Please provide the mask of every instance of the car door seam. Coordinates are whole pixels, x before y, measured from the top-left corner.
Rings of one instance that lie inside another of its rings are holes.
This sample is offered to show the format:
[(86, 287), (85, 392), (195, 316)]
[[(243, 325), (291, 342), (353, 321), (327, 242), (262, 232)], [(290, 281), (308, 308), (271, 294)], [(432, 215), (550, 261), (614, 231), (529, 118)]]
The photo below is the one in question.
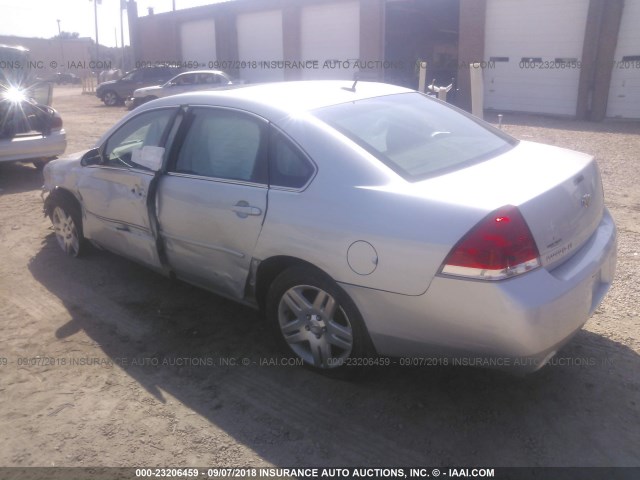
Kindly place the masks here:
[(166, 238), (186, 243), (192, 245), (197, 246), (208, 249), (219, 251), (230, 254), (239, 258), (243, 258), (246, 256), (244, 253), (233, 250), (228, 248), (196, 241), (179, 236), (175, 235), (168, 234), (164, 231), (160, 231), (161, 235)]

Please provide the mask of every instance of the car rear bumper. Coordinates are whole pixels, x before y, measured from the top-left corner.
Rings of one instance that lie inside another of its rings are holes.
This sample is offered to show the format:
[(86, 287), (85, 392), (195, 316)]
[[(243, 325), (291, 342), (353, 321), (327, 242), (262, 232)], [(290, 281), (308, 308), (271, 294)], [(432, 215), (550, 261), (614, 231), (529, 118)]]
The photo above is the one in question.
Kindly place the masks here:
[(584, 324), (602, 300), (611, 285), (615, 273), (617, 237), (615, 225), (606, 208), (602, 221), (587, 243), (567, 262), (551, 271), (541, 268), (515, 278), (497, 282), (465, 280), (441, 276), (435, 277), (426, 293), (419, 296), (407, 296), (349, 285), (341, 285), (354, 300), (364, 318), (375, 347), (379, 354), (397, 357), (426, 357), (432, 355), (451, 357), (451, 364), (474, 365), (531, 371), (541, 368)]
[(0, 162), (4, 162), (26, 160), (55, 157), (64, 153), (66, 146), (66, 132), (63, 130), (53, 132), (49, 135), (31, 135), (17, 136), (9, 140), (0, 140)]

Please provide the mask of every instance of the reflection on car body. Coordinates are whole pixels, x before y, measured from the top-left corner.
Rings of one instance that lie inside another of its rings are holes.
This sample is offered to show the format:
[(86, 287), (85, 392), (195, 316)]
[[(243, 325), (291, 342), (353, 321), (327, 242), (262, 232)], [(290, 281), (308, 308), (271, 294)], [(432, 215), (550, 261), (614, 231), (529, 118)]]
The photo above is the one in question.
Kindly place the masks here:
[[(496, 359), (495, 365), (535, 370), (543, 366), (582, 326), (606, 294), (613, 278), (616, 258), (616, 228), (604, 204), (600, 174), (593, 156), (514, 139), (476, 118), (416, 92), (395, 86), (364, 82), (345, 88), (344, 82), (293, 82), (172, 96), (141, 105), (106, 133), (93, 150), (53, 162), (45, 168), (46, 213), (51, 217), (59, 245), (73, 257), (82, 254), (87, 241), (147, 265), (153, 269), (263, 310), (283, 345), (314, 369), (339, 376), (373, 354), (410, 358), (439, 356)], [(552, 253), (571, 244), (563, 256)]]

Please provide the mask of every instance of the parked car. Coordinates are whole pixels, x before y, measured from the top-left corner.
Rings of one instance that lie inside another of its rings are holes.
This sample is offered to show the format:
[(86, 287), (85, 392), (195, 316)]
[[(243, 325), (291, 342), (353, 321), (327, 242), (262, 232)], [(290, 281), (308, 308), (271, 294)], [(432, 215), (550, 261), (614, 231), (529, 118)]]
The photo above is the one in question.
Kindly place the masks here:
[(221, 89), (240, 82), (235, 82), (225, 72), (214, 70), (202, 70), (185, 72), (178, 75), (161, 85), (146, 87), (135, 90), (132, 97), (129, 101), (129, 107), (134, 108), (148, 101), (168, 96), (193, 91)]
[(136, 89), (157, 84), (163, 83), (184, 70), (181, 67), (168, 66), (155, 66), (139, 68), (128, 73), (121, 78), (100, 83), (96, 89), (96, 96), (102, 100), (108, 106), (115, 106), (124, 103), (126, 99), (130, 98)]
[(61, 84), (82, 84), (82, 79), (74, 73), (67, 72), (63, 73), (58, 71), (55, 76), (55, 83), (60, 85)]
[(89, 151), (51, 162), (45, 169), (45, 213), (51, 218), (59, 246), (72, 257), (82, 255), (88, 241), (157, 270), (262, 310), (288, 350), (316, 370), (338, 375), (356, 365), (369, 365), (395, 356), (409, 361), (434, 358), (485, 359), (485, 365), (531, 371), (540, 368), (581, 328), (610, 288), (616, 264), (616, 227), (604, 204), (602, 184), (597, 163), (591, 155), (515, 139), (479, 119), (415, 91), (378, 83), (327, 81), (255, 85), (223, 91), (182, 94), (152, 101), (136, 109), (115, 125)]
[(66, 147), (66, 135), (60, 114), (50, 106), (51, 88), (49, 84), (41, 84), (22, 89), (18, 87), (6, 86), (0, 87), (0, 162), (31, 161), (38, 168), (44, 167), (45, 163), (63, 153)]

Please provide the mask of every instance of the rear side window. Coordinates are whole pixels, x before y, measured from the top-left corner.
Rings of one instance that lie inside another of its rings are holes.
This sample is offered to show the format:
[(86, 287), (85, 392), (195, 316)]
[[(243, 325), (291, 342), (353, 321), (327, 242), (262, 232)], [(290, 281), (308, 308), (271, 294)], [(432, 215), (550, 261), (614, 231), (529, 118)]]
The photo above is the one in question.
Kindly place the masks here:
[(315, 168), (302, 152), (289, 140), (283, 134), (272, 128), (270, 143), (269, 168), (269, 180), (270, 186), (298, 189), (303, 187), (313, 176), (315, 172)]
[(199, 74), (198, 79), (196, 83), (201, 84), (218, 84), (222, 83), (223, 79), (223, 77), (219, 76), (221, 75), (204, 73), (205, 74)]
[(436, 101), (416, 92), (378, 97), (323, 108), (314, 112), (316, 116), (367, 150), (407, 180), (416, 181), (458, 169), (487, 159), (509, 150), (518, 141), (461, 111)]
[(143, 77), (143, 71), (141, 70), (135, 70), (130, 73), (124, 77), (123, 76), (122, 80), (135, 82), (142, 81)]
[(179, 76), (175, 79), (174, 83), (178, 85), (191, 85), (195, 83), (197, 83), (196, 80), (196, 74), (184, 74)]
[(257, 183), (266, 183), (266, 155), (265, 148), (266, 124), (253, 116), (238, 112), (222, 109), (195, 108), (191, 113), (190, 125), (177, 157), (175, 172), (208, 177)]

